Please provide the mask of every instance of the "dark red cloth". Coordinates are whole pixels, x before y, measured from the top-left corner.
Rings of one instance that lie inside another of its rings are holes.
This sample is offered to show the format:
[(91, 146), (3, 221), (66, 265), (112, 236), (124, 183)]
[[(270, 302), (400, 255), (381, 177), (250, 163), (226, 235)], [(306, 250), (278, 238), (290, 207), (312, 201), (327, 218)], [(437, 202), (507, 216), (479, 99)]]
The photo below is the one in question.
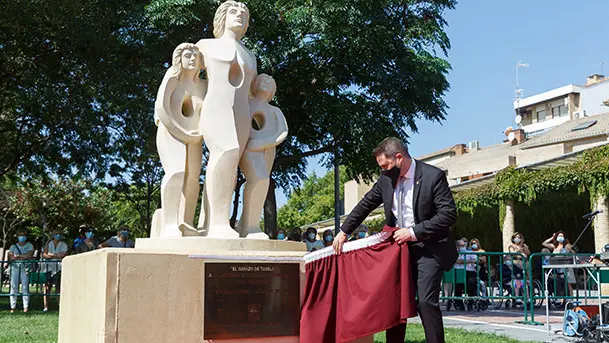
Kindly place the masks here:
[[(306, 287), (300, 322), (300, 343), (344, 343), (382, 331), (401, 323), (405, 323), (407, 319), (416, 316), (415, 288), (410, 274), (410, 257), (407, 243), (399, 246), (391, 237), (376, 244), (355, 250), (345, 252), (338, 256), (334, 254), (306, 263)], [(396, 228), (385, 227), (383, 231), (387, 235), (391, 234)]]

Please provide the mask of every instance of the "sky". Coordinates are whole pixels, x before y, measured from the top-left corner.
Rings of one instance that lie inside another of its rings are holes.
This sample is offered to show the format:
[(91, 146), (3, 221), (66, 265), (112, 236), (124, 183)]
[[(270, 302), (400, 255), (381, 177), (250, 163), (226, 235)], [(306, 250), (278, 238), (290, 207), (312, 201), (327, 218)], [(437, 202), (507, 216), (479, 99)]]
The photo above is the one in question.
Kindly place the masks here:
[[(513, 104), (516, 86), (516, 64), (521, 61), (530, 65), (519, 70), (520, 87), (524, 90), (524, 98), (569, 84), (585, 84), (586, 76), (604, 71), (604, 75), (609, 75), (609, 0), (460, 0), (455, 9), (446, 13), (445, 17), (449, 26), (445, 29), (451, 41), (451, 49), (446, 57), (452, 67), (448, 77), (450, 88), (444, 98), (449, 107), (446, 118), (442, 123), (421, 121), (417, 122), (418, 133), (412, 133), (408, 143), (411, 154), (417, 157), (461, 143), (478, 140), (482, 147), (501, 143), (505, 137), (502, 132), (509, 126), (515, 126)], [(327, 172), (315, 157), (309, 160), (308, 173), (314, 172), (321, 176)], [(277, 202), (278, 208), (288, 200), (281, 190), (277, 190)]]

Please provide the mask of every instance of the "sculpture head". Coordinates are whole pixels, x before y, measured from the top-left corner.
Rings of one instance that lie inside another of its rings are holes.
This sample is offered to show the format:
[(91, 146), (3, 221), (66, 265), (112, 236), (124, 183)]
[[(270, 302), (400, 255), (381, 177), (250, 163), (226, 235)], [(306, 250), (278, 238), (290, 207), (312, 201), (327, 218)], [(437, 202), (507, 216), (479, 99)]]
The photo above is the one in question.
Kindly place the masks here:
[(253, 83), (251, 89), (252, 96), (257, 97), (259, 96), (264, 98), (268, 102), (272, 100), (275, 95), (276, 89), (276, 83), (274, 79), (270, 76), (266, 74), (261, 74), (256, 77)]
[(203, 57), (196, 45), (189, 43), (182, 43), (176, 47), (173, 53), (172, 62), (173, 76), (180, 79), (183, 72), (187, 71), (194, 74), (193, 79), (195, 83), (199, 82), (200, 69), (202, 68), (202, 59)]
[(231, 0), (229, 0), (221, 4), (215, 13), (213, 25), (214, 27), (213, 32), (215, 37), (218, 38), (222, 37), (227, 30), (231, 30), (235, 32), (237, 40), (240, 40), (245, 34), (249, 25), (250, 14), (247, 6), (243, 3)]

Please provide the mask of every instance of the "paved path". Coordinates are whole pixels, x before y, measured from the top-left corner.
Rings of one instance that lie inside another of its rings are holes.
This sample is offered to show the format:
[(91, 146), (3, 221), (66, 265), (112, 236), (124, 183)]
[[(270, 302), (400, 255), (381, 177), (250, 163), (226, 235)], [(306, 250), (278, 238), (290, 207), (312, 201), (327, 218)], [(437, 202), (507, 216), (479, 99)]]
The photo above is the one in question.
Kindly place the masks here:
[[(518, 340), (527, 341), (550, 342), (574, 342), (578, 340), (576, 339), (565, 337), (560, 333), (554, 333), (554, 330), (560, 330), (562, 327), (561, 323), (564, 312), (552, 311), (550, 317), (550, 326), (552, 334), (548, 335), (545, 323), (545, 312), (541, 309), (535, 312), (535, 319), (539, 322), (543, 322), (544, 325), (528, 325), (515, 323), (524, 319), (522, 309), (519, 310), (489, 310), (478, 312), (452, 311), (444, 312), (444, 323), (445, 327), (463, 329), (505, 335)], [(412, 322), (420, 323), (418, 316)]]

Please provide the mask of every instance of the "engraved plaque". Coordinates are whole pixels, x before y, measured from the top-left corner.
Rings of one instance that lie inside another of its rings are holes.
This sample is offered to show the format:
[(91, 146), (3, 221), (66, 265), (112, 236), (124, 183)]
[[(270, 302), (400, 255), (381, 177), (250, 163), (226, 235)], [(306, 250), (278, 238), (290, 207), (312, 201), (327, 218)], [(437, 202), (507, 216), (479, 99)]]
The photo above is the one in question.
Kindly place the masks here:
[(300, 272), (298, 263), (215, 263), (205, 262), (204, 319), (204, 339), (229, 339), (271, 337), (280, 336), (297, 336), (299, 332), (300, 308)]

